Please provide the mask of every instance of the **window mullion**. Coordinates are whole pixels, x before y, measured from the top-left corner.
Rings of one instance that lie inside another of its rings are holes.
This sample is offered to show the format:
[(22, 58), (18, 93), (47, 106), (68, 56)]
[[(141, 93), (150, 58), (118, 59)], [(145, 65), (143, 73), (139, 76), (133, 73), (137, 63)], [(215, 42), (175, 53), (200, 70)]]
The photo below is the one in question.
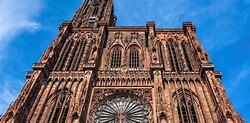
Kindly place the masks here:
[[(184, 102), (185, 102), (185, 100), (182, 104), (181, 109), (183, 117), (183, 121), (184, 123), (189, 122), (189, 116), (187, 110), (188, 109)], [(183, 103), (184, 103), (184, 104), (183, 105)]]
[[(197, 115), (195, 109), (194, 100), (193, 95), (191, 91), (191, 90), (190, 88), (189, 92), (191, 96), (190, 102), (191, 104), (189, 108), (190, 108), (190, 113), (191, 117), (190, 115), (192, 122), (197, 123), (198, 123)], [(189, 84), (189, 81), (188, 82)], [(191, 110), (191, 108), (192, 108), (192, 109)], [(193, 114), (194, 114), (194, 115), (193, 116)], [(195, 120), (195, 121), (194, 122), (194, 120)]]
[(119, 49), (117, 52), (117, 61), (116, 59), (117, 63), (116, 68), (119, 68)]
[(118, 66), (118, 50), (116, 50), (115, 53), (116, 54), (115, 57), (115, 68), (119, 67)]
[(119, 49), (118, 56), (119, 56), (118, 59), (118, 67), (121, 67), (121, 51)]
[(132, 51), (130, 51), (130, 66), (132, 69)]
[(139, 53), (140, 52), (136, 51), (136, 66), (138, 69), (139, 65)]
[(132, 60), (133, 68), (135, 68), (135, 51), (133, 50)]
[(114, 68), (118, 67), (117, 66), (117, 60), (116, 62), (117, 58), (117, 50), (115, 50), (114, 53)]
[(55, 109), (56, 102), (55, 101), (52, 105), (51, 110), (50, 108), (49, 113), (48, 121), (49, 123), (52, 117), (53, 119), (53, 116), (52, 116)]
[(52, 122), (54, 118), (55, 113), (57, 109), (58, 103), (60, 99), (60, 94), (57, 98), (57, 101), (54, 103), (57, 103), (53, 106), (55, 106), (55, 109), (52, 114), (52, 118), (50, 119), (49, 123), (53, 123)]
[(135, 50), (133, 50), (133, 57), (132, 55), (133, 59), (133, 68), (135, 68), (135, 57), (136, 53), (135, 55)]
[(114, 66), (115, 54), (115, 50), (112, 54), (111, 64), (111, 68), (115, 67)]
[(182, 89), (183, 93), (184, 103), (185, 103), (187, 112), (186, 112), (188, 119), (189, 122), (191, 122), (190, 111), (189, 110), (188, 99), (186, 95), (186, 93), (184, 89)]
[(171, 71), (175, 71), (175, 68), (173, 59), (172, 54), (171, 45), (172, 44), (168, 43), (167, 47), (169, 55), (167, 56), (169, 56), (170, 66)]
[(111, 68), (120, 68), (121, 64), (121, 51), (119, 49), (115, 49), (112, 54), (111, 64)]
[(59, 114), (58, 121), (60, 121), (60, 123), (65, 122), (64, 120), (63, 122), (61, 118), (63, 117), (63, 113), (65, 110), (65, 105), (67, 102), (67, 97), (64, 95), (65, 96), (62, 104), (61, 109)]

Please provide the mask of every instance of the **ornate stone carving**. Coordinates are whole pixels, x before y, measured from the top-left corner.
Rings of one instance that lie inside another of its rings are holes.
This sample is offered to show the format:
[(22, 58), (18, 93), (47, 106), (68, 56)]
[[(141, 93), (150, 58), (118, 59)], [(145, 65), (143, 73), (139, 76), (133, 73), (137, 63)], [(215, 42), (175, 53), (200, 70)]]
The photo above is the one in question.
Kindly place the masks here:
[[(128, 100), (131, 99), (136, 99), (135, 101), (139, 103), (140, 102), (136, 101), (138, 99), (142, 101), (141, 103), (144, 108), (140, 109), (141, 110), (147, 114), (138, 114), (142, 117), (149, 118), (147, 119), (141, 119), (143, 120), (147, 120), (147, 122), (153, 122), (153, 120), (152, 115), (153, 117), (152, 110), (152, 91), (150, 88), (138, 89), (99, 89), (95, 88), (97, 89), (94, 89), (94, 95), (92, 96), (96, 97), (92, 100), (92, 105), (90, 113), (90, 118), (93, 123), (93, 120), (95, 119), (91, 119), (97, 117), (98, 119), (98, 115), (96, 114), (100, 108), (100, 107), (102, 103), (99, 102), (101, 102), (105, 103), (106, 101), (104, 100), (115, 99), (113, 102), (114, 103), (118, 102), (117, 101), (117, 96), (119, 101), (120, 100), (119, 97), (122, 99)], [(126, 118), (126, 116), (124, 120), (121, 116), (121, 118), (118, 117), (118, 119), (123, 119), (124, 121)], [(132, 115), (131, 118), (132, 118), (137, 116)], [(133, 105), (132, 103), (131, 105)], [(133, 110), (132, 108), (131, 110)], [(100, 111), (99, 113), (101, 113)], [(123, 114), (122, 116), (124, 116)], [(96, 118), (95, 120), (97, 120)]]

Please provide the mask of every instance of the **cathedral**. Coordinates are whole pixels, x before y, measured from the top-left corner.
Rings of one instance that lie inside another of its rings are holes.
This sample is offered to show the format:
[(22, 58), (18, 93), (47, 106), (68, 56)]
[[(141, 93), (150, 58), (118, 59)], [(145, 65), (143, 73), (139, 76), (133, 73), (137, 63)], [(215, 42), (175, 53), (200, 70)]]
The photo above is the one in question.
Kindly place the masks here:
[(222, 73), (215, 70), (207, 52), (203, 48), (196, 36), (196, 27), (190, 22), (183, 22), (182, 28), (155, 28), (155, 22), (145, 22), (145, 26), (116, 26), (116, 22), (117, 18), (114, 14), (114, 4), (113, 0), (85, 0), (77, 11), (72, 20), (63, 22), (59, 27), (59, 33), (42, 55), (38, 62), (33, 64), (33, 71), (26, 73), (26, 82), (20, 93), (14, 102), (7, 110), (0, 120), (1, 123), (245, 123), (243, 119), (237, 112), (232, 105), (226, 93), (221, 81)]

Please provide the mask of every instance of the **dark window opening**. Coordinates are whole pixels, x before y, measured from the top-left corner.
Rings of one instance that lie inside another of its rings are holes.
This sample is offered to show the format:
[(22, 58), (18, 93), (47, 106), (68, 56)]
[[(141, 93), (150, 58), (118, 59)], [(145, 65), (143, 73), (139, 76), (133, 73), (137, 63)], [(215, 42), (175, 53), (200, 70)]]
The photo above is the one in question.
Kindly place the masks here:
[(65, 47), (67, 45), (66, 50), (62, 51), (63, 52), (64, 52), (61, 59), (57, 61), (59, 61), (60, 62), (58, 66), (57, 70), (63, 70), (64, 66), (65, 67), (67, 59), (69, 56), (73, 43), (72, 41), (69, 41), (69, 43), (70, 44), (65, 44)]
[(51, 109), (49, 114), (48, 123), (58, 123), (56, 122), (60, 121), (60, 123), (65, 123), (66, 118), (68, 114), (69, 106), (69, 101), (68, 97), (67, 99), (65, 95), (62, 95), (58, 96), (58, 97), (53, 104), (52, 103)]
[(171, 71), (175, 71), (174, 61), (172, 51), (171, 45), (169, 45), (171, 44), (167, 45), (169, 58), (170, 67)]
[(94, 25), (96, 17), (90, 17), (88, 23), (88, 27), (94, 27)]
[(99, 6), (100, 5), (95, 5), (94, 8), (93, 12), (93, 16), (96, 16), (98, 14)]
[(182, 97), (181, 97), (180, 101), (177, 107), (177, 109), (179, 117), (179, 122), (182, 123), (187, 123), (191, 122), (194, 123), (198, 123), (198, 121), (194, 105), (192, 101), (192, 100), (187, 98), (187, 100), (184, 96)]
[(93, 27), (94, 26), (94, 22), (89, 22), (88, 27)]
[(121, 66), (121, 50), (117, 49), (116, 48), (113, 52), (112, 56), (111, 67), (112, 68), (120, 68)]
[(138, 68), (139, 66), (139, 54), (138, 50), (137, 50), (134, 48), (130, 50), (130, 54), (129, 65), (130, 68)]
[(192, 66), (187, 53), (187, 47), (183, 41), (182, 46), (182, 47), (184, 54), (185, 59), (189, 70), (192, 71)]

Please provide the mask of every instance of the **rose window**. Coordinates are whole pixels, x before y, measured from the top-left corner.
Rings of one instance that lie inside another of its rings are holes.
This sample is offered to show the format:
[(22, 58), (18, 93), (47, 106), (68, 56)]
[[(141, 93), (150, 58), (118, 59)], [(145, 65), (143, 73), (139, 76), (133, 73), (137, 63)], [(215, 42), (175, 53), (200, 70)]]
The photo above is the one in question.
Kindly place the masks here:
[(92, 115), (95, 123), (148, 123), (149, 121), (149, 110), (147, 106), (141, 101), (137, 99), (129, 97), (123, 96), (124, 97), (119, 97), (108, 99), (102, 102), (99, 103), (97, 107), (94, 114)]

